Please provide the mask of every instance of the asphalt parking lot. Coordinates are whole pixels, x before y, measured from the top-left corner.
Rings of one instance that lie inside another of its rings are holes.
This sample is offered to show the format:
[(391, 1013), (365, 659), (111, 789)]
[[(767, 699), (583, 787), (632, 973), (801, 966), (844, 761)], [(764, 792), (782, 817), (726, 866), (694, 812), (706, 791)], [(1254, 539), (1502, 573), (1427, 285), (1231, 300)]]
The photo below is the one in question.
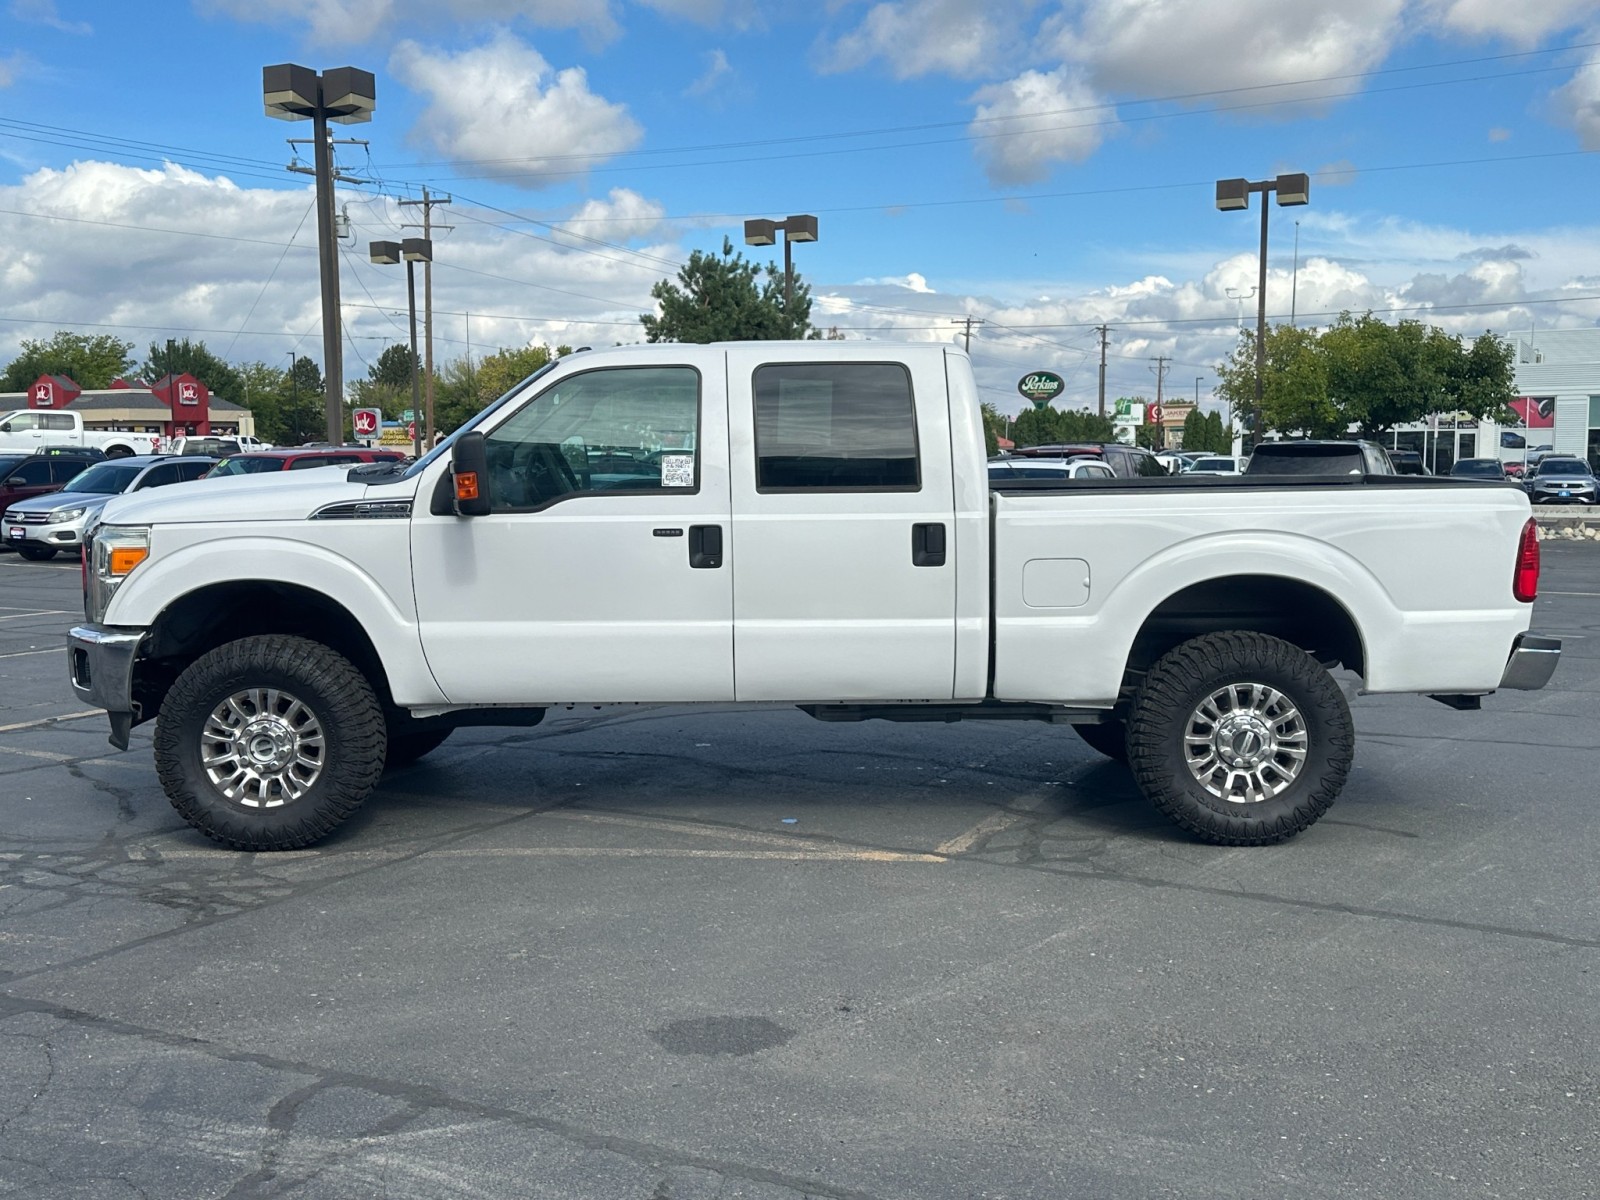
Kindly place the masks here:
[(418, 766), (392, 774), (358, 817), (315, 850), (267, 856), (217, 850), (181, 822), (158, 789), (146, 726), (120, 755), (67, 688), (61, 636), (79, 611), (77, 566), (0, 561), (0, 1197), (432, 1197), (687, 1200), (792, 1198), (1593, 1197), (1600, 1188), (1600, 805), (1594, 767), (1600, 732), (1600, 550), (1550, 542), (1535, 627), (1567, 639), (1550, 689), (1492, 696), (1481, 713), (1457, 713), (1422, 698), (1358, 698), (1358, 764), (1342, 799), (1318, 826), (1284, 847), (1232, 851), (1193, 844), (1145, 805), (1125, 775), (1063, 730), (1040, 725), (823, 726), (790, 709), (706, 713), (667, 706), (563, 712), (531, 731), (465, 730)]

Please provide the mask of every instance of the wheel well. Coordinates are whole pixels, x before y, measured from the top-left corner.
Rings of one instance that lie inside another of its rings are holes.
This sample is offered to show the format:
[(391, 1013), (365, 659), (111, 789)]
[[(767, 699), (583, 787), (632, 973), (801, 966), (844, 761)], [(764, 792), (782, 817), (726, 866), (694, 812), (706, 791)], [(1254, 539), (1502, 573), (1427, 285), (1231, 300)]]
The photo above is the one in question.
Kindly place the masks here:
[(1205, 633), (1232, 630), (1249, 630), (1277, 637), (1298, 646), (1325, 664), (1338, 665), (1364, 675), (1364, 650), (1358, 626), (1343, 606), (1327, 592), (1301, 581), (1273, 576), (1231, 576), (1193, 585), (1169, 597), (1150, 614), (1135, 638), (1128, 668), (1140, 673), (1181, 642)]
[(132, 456), (134, 452), (132, 447), (124, 444), (114, 444), (106, 447), (105, 454), (108, 459), (127, 457)]
[(141, 721), (152, 719), (176, 676), (197, 657), (225, 643), (246, 637), (269, 634), (294, 634), (322, 643), (346, 657), (370, 682), (384, 708), (392, 708), (392, 697), (379, 654), (358, 620), (349, 611), (320, 592), (289, 583), (259, 580), (227, 582), (189, 593), (172, 603), (156, 620), (134, 684)]

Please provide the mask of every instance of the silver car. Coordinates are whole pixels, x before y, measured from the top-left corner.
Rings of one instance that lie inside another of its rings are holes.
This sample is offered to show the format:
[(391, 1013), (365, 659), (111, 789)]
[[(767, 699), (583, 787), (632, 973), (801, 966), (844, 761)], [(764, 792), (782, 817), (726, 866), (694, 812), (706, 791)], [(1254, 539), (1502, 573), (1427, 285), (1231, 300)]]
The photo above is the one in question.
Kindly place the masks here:
[(74, 550), (82, 544), (84, 531), (107, 502), (115, 496), (142, 489), (195, 480), (218, 461), (209, 456), (131, 456), (97, 463), (73, 478), (61, 490), (14, 503), (5, 512), (0, 539), (29, 560), (40, 561), (53, 558), (59, 550)]
[(1594, 505), (1597, 501), (1597, 481), (1587, 463), (1577, 457), (1548, 455), (1540, 459), (1533, 476), (1526, 484), (1533, 503), (1573, 503)]

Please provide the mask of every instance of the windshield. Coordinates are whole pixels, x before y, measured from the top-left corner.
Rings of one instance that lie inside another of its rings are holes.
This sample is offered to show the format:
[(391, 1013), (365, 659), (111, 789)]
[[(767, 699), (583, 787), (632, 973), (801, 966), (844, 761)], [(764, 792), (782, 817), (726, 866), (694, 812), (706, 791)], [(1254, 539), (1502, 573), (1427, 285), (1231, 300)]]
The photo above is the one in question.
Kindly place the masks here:
[(110, 495), (123, 493), (146, 467), (107, 462), (95, 465), (75, 477), (60, 490), (64, 492)]
[(1537, 475), (1585, 475), (1589, 474), (1587, 466), (1575, 458), (1546, 458), (1539, 463), (1536, 471)]
[(207, 476), (209, 478), (257, 473), (283, 471), (285, 460), (277, 458), (257, 457), (230, 457), (211, 469)]
[[(512, 397), (518, 395), (531, 383), (554, 369), (562, 359), (553, 359), (532, 374), (515, 385), (450, 434), (433, 449), (414, 462), (409, 469), (393, 478), (398, 479), (410, 479), (422, 472), (442, 455), (448, 454), (453, 443), (460, 435), (476, 427)], [(381, 482), (393, 482), (392, 478)], [(371, 479), (366, 482), (379, 482)]]

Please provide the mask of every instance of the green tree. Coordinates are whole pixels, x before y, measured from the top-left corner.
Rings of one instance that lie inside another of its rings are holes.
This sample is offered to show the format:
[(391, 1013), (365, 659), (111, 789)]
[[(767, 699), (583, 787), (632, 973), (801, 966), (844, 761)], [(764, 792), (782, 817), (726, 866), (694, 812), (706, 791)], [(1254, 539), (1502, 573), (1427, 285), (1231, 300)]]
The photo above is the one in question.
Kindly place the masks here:
[(998, 439), (1004, 428), (1006, 419), (999, 413), (995, 404), (989, 401), (981, 401), (980, 412), (983, 424), (986, 450), (987, 455), (995, 455), (998, 450)]
[(1232, 453), (1233, 434), (1225, 425), (1221, 412), (1213, 411), (1205, 417), (1206, 433), (1206, 449), (1213, 453), (1228, 455)]
[(1011, 436), (1018, 447), (1084, 442), (1091, 443), (1115, 441), (1115, 429), (1110, 419), (1101, 417), (1087, 410), (1063, 410), (1048, 406), (1042, 409), (1032, 408), (1024, 410), (1013, 422)]
[(180, 340), (169, 339), (166, 343), (151, 342), (147, 359), (141, 370), (144, 379), (153, 382), (169, 374), (188, 374), (201, 381), (212, 394), (234, 403), (243, 403), (243, 381), (236, 369), (209, 350), (203, 340), (194, 342), (185, 338)]
[[(1266, 366), (1263, 378), (1262, 418), (1264, 430), (1270, 429), (1312, 437), (1343, 437), (1349, 420), (1342, 408), (1329, 394), (1328, 362), (1316, 330), (1279, 325), (1268, 328)], [(1255, 405), (1256, 360), (1254, 331), (1244, 331), (1229, 360), (1220, 367), (1218, 391), (1242, 425), (1248, 429)]]
[(810, 325), (811, 289), (795, 274), (790, 305), (785, 309), (783, 271), (771, 262), (765, 268), (735, 252), (725, 237), (720, 255), (695, 250), (678, 274), (676, 284), (669, 280), (659, 280), (650, 293), (660, 306), (660, 315), (640, 314), (648, 342), (710, 343), (714, 341), (796, 339), (820, 336)]
[(474, 363), (465, 358), (457, 359), (443, 365), (436, 381), (435, 410), (435, 428), (444, 433), (450, 433), (557, 356), (573, 353), (570, 347), (559, 345), (553, 355), (549, 347), (541, 345), (498, 350)]
[[(367, 378), (356, 380), (351, 387), (351, 407), (378, 407), (386, 419), (400, 419), (406, 411), (413, 409), (412, 366), (414, 359), (409, 346), (397, 343), (387, 346), (374, 363), (368, 364)], [(425, 386), (425, 380), (418, 379), (419, 389)]]
[(1195, 407), (1186, 414), (1181, 433), (1181, 449), (1188, 451), (1202, 451), (1210, 449), (1205, 414)]
[(130, 356), (134, 345), (110, 335), (83, 335), (62, 329), (46, 340), (23, 339), (21, 351), (0, 376), (0, 391), (23, 391), (41, 375), (61, 375), (71, 379), (82, 389), (91, 390), (108, 388), (115, 378), (132, 372), (135, 360)]

